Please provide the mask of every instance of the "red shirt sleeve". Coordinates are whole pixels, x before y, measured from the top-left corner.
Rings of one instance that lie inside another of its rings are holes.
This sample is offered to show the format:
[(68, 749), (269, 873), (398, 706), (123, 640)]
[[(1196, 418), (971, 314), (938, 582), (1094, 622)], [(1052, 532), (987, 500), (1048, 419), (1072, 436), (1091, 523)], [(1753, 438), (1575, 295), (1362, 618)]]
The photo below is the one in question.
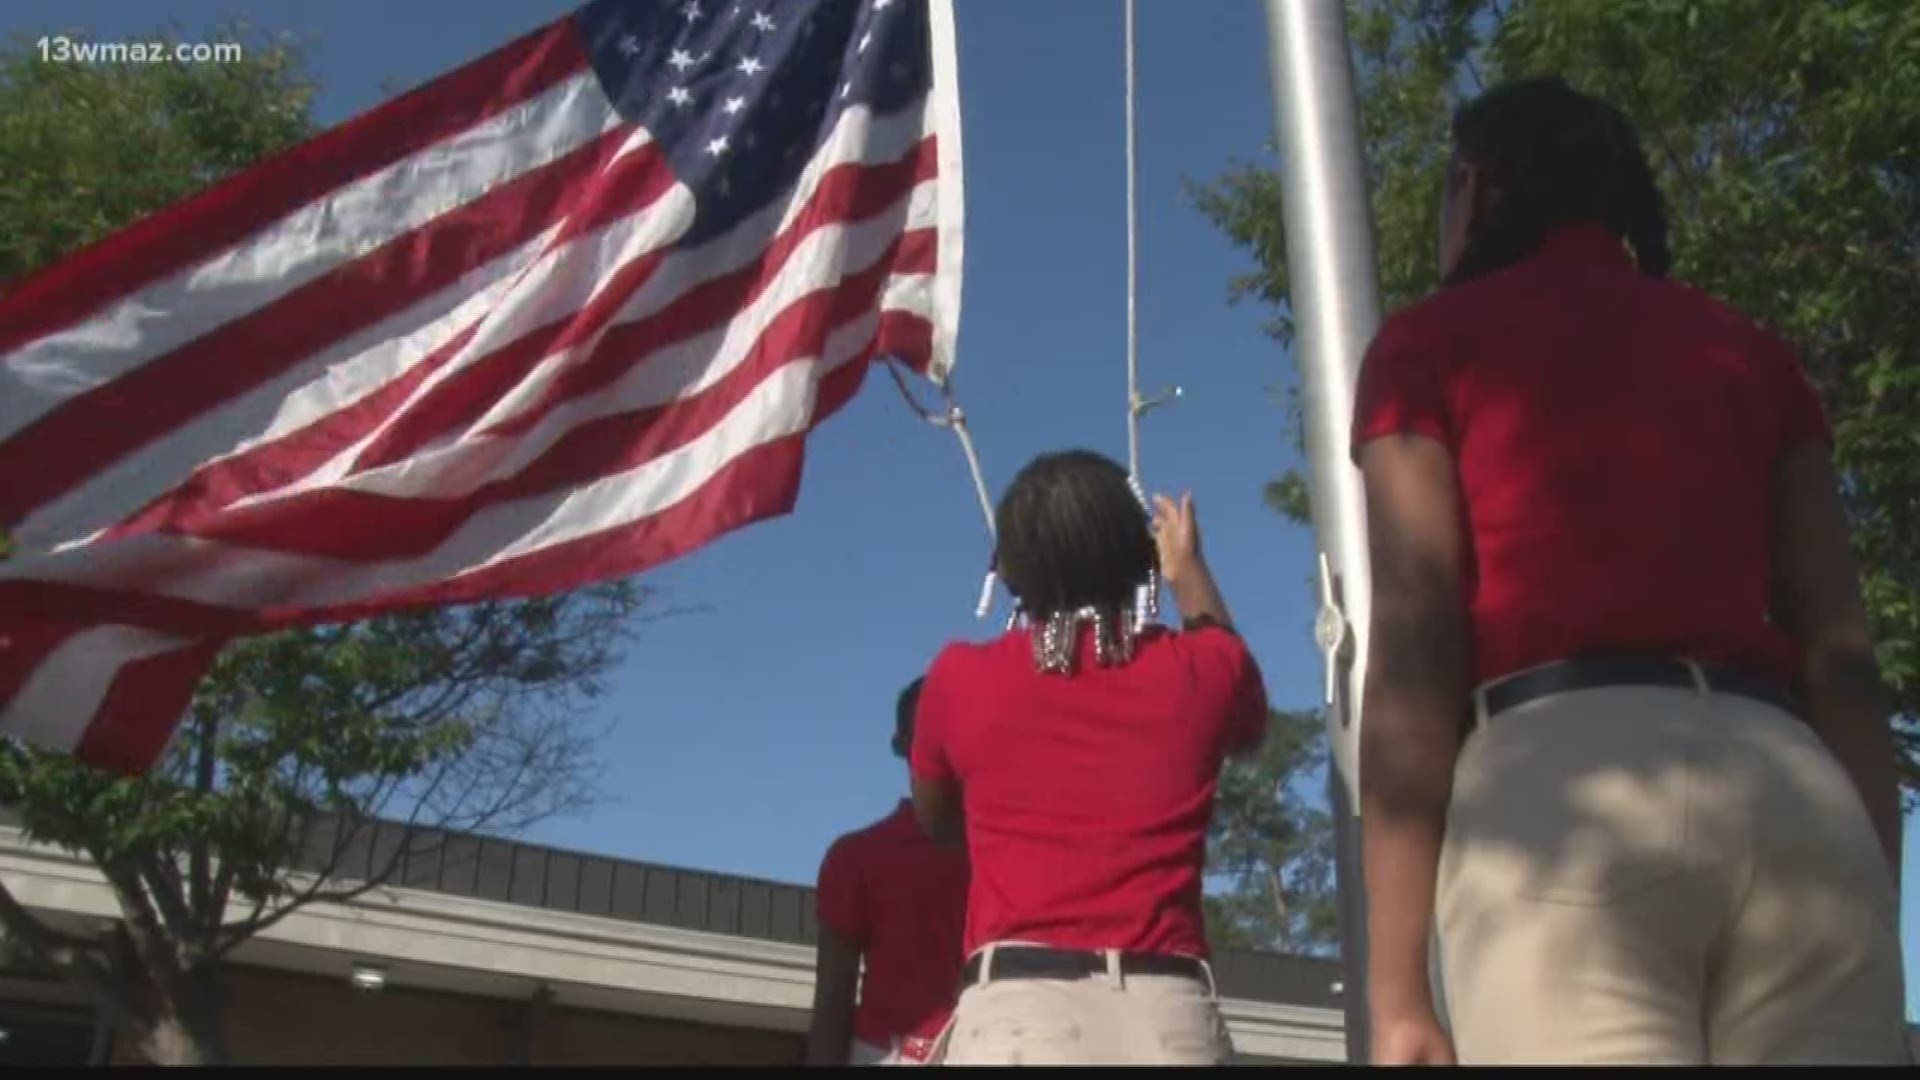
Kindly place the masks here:
[(1391, 434), (1417, 434), (1432, 438), (1451, 448), (1455, 445), (1452, 417), (1439, 360), (1429, 338), (1401, 314), (1386, 321), (1368, 348), (1357, 382), (1350, 452), (1355, 458), (1365, 444)]
[(1229, 754), (1241, 753), (1258, 745), (1265, 739), (1268, 725), (1269, 706), (1262, 675), (1256, 662), (1241, 638), (1232, 631), (1220, 628), (1205, 628), (1182, 632), (1191, 649), (1193, 667), (1202, 689), (1201, 698), (1222, 710), (1222, 749)]
[(856, 846), (847, 837), (843, 837), (830, 846), (819, 870), (816, 893), (817, 919), (822, 926), (863, 948), (867, 945), (868, 923)]
[(1781, 451), (1800, 443), (1813, 442), (1832, 447), (1832, 433), (1828, 416), (1817, 392), (1791, 348), (1782, 343), (1783, 378), (1782, 383), (1784, 421), (1781, 445)]
[(915, 716), (914, 739), (909, 758), (910, 770), (914, 776), (936, 783), (953, 784), (959, 779), (950, 754), (951, 717), (958, 711), (954, 697), (956, 687), (960, 685), (953, 672), (953, 654), (949, 649), (937, 657), (925, 676)]

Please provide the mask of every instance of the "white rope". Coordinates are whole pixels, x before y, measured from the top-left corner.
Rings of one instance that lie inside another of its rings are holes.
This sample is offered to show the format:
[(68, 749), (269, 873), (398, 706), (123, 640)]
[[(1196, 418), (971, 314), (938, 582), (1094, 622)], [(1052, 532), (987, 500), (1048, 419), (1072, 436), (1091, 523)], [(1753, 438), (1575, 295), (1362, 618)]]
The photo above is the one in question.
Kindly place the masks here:
[[(998, 541), (991, 496), (984, 476), (984, 472), (963, 411), (953, 393), (950, 378), (937, 386), (945, 405), (945, 412), (937, 413), (921, 404), (913, 395), (895, 363), (890, 362), (885, 365), (902, 397), (910, 408), (926, 422), (953, 431), (965, 458), (991, 546)], [(989, 566), (976, 606), (976, 617), (983, 619), (991, 612), (997, 574), (995, 566)]]
[(992, 502), (978, 455), (969, 430), (964, 412), (959, 406), (951, 388), (951, 379), (938, 387), (946, 408), (944, 412), (937, 413), (921, 404), (913, 395), (900, 373), (898, 365), (890, 362), (886, 366), (902, 396), (910, 408), (926, 422), (953, 431), (960, 445), (967, 464), (990, 540), (997, 539)]
[(1126, 198), (1127, 279), (1126, 286), (1126, 338), (1128, 437), (1128, 471), (1137, 487), (1142, 483), (1139, 422), (1144, 411), (1139, 386), (1137, 314), (1138, 259), (1137, 169), (1135, 35), (1135, 0), (1124, 0), (1125, 82)]

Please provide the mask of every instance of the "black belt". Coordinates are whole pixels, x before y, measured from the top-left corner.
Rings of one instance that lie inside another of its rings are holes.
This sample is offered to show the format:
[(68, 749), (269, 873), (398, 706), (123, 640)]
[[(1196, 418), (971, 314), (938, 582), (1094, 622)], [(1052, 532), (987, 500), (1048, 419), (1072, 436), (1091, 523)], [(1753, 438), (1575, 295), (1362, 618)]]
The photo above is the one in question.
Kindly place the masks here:
[[(1534, 669), (1501, 680), (1480, 691), (1487, 719), (1549, 695), (1622, 686), (1643, 686), (1697, 689), (1694, 671), (1688, 664), (1669, 660), (1634, 658), (1598, 658), (1560, 662)], [(1741, 696), (1772, 705), (1798, 717), (1800, 711), (1793, 698), (1774, 681), (1740, 669), (1704, 664), (1697, 666), (1711, 692)]]
[[(1078, 980), (1105, 974), (1109, 971), (1106, 955), (1097, 952), (1009, 946), (996, 949), (992, 954), (990, 981), (1015, 979)], [(1205, 963), (1192, 958), (1168, 955), (1127, 953), (1121, 955), (1119, 965), (1122, 976), (1172, 976), (1189, 978), (1204, 984), (1210, 982)], [(986, 954), (974, 955), (965, 965), (963, 976), (965, 985), (979, 985)]]

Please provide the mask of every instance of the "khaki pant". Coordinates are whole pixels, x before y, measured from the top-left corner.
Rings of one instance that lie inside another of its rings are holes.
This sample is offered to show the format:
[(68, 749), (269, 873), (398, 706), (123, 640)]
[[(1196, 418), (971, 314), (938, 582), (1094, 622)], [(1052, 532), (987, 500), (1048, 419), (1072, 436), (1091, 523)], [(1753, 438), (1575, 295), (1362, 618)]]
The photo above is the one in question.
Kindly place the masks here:
[(1481, 723), (1462, 751), (1441, 861), (1437, 906), (1438, 967), (1447, 1009), (1462, 1063), (1866, 1064), (1908, 1062), (1896, 886), (1850, 779), (1808, 726), (1777, 709), (1737, 696), (1653, 688), (1613, 688), (1544, 698)]
[(1213, 987), (1184, 977), (1110, 974), (1077, 980), (992, 980), (989, 955), (986, 980), (963, 990), (947, 1035), (943, 1065), (1225, 1065), (1232, 1060), (1231, 1044)]

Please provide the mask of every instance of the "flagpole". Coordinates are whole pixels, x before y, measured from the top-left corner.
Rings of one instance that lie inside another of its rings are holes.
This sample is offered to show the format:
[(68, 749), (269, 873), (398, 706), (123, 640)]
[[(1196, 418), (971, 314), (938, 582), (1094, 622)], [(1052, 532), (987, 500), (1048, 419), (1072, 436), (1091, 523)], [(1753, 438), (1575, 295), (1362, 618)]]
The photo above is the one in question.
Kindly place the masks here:
[(1333, 762), (1329, 778), (1330, 809), (1334, 816), (1348, 1060), (1363, 1063), (1368, 1057), (1365, 908), (1360, 856), (1358, 742), (1370, 595), (1363, 492), (1346, 447), (1360, 361), (1379, 320), (1373, 241), (1343, 0), (1266, 0), (1272, 89), (1281, 167), (1290, 294), (1305, 414), (1312, 518), (1320, 554), (1321, 611), (1315, 634), (1327, 658), (1326, 721)]

